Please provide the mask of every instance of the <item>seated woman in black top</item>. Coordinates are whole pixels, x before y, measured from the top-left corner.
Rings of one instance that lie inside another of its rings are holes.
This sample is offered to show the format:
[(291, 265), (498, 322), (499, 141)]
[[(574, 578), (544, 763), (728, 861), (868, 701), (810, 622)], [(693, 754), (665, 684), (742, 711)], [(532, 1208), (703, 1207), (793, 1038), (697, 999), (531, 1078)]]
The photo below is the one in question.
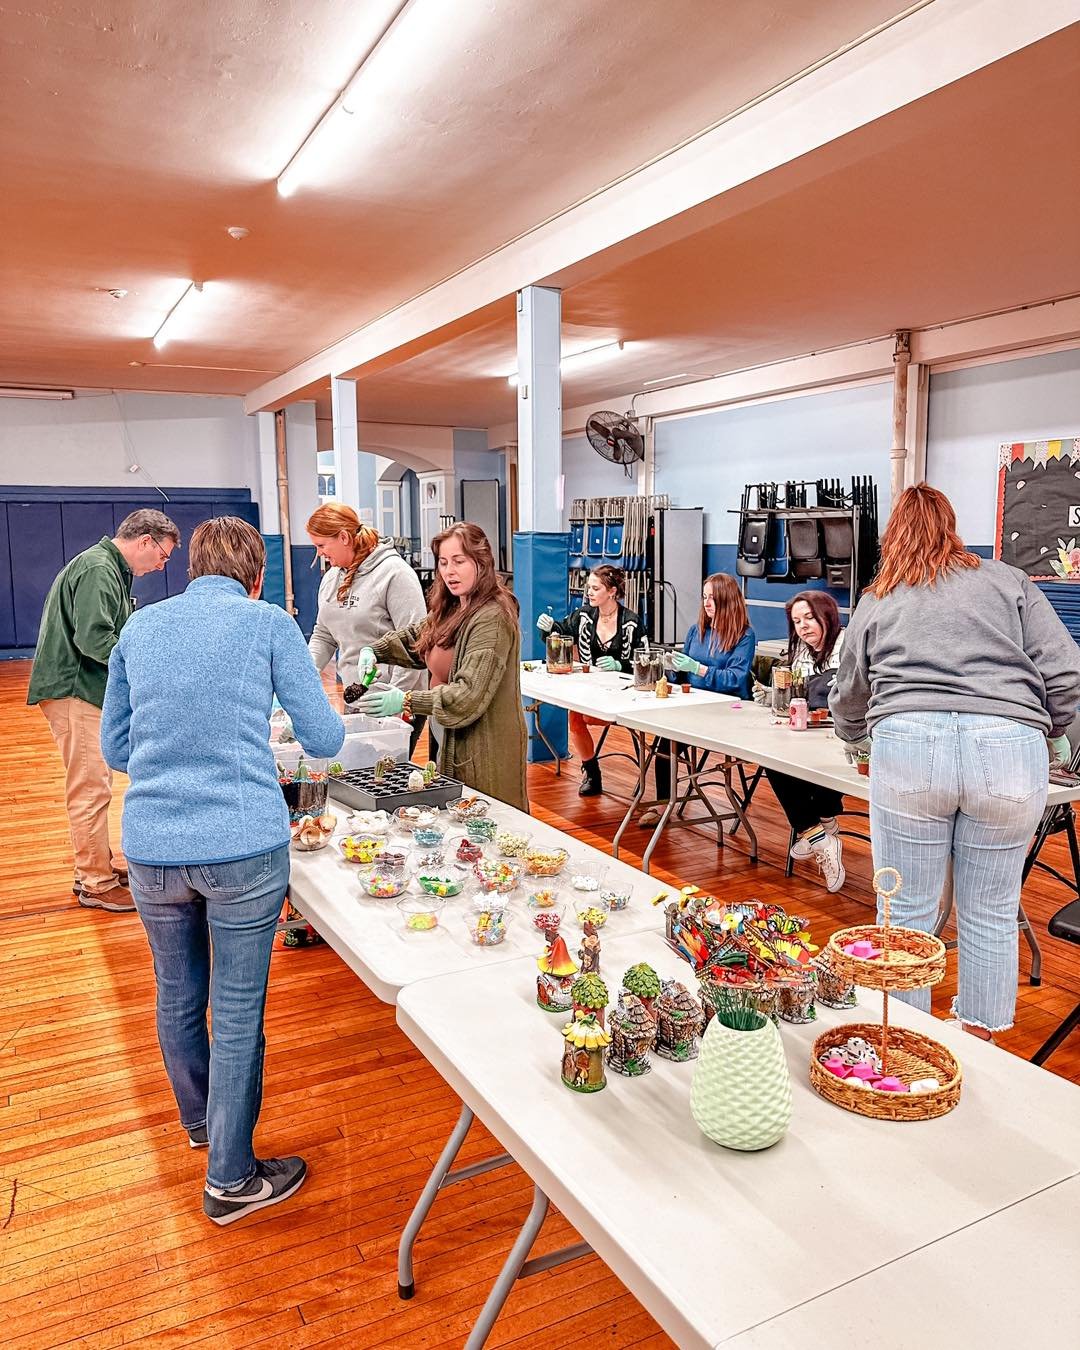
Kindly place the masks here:
[[(546, 634), (552, 631), (573, 637), (581, 660), (592, 664), (602, 671), (632, 671), (632, 653), (642, 642), (644, 634), (638, 616), (620, 603), (624, 590), (623, 570), (603, 564), (589, 574), (585, 595), (587, 604), (558, 622), (549, 614), (540, 615), (536, 626)], [(601, 719), (571, 711), (568, 715), (570, 743), (582, 761), (582, 778), (578, 796), (598, 796), (603, 790), (601, 773), (590, 726), (610, 725)]]

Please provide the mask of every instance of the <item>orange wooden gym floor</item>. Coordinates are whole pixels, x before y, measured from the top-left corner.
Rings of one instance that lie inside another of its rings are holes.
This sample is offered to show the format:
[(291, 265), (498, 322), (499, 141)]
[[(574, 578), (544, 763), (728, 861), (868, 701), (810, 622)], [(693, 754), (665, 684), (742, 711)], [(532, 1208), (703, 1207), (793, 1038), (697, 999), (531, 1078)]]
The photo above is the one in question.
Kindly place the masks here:
[[(417, 1247), (418, 1295), (406, 1305), (396, 1297), (395, 1254), (398, 1233), (457, 1115), (458, 1101), (395, 1026), (393, 1010), (379, 1002), (326, 947), (274, 952), (268, 1005), (265, 1101), (257, 1141), (262, 1154), (302, 1152), (312, 1170), (296, 1200), (225, 1230), (214, 1229), (201, 1214), (200, 1191), (205, 1155), (191, 1152), (179, 1127), (155, 1042), (151, 961), (137, 916), (81, 910), (73, 898), (60, 764), (41, 712), (24, 707), (28, 663), (0, 663), (0, 802), (6, 815), (0, 889), (0, 1308), (5, 1350), (139, 1345), (289, 1348), (331, 1345), (431, 1350), (461, 1345), (531, 1202), (531, 1185), (515, 1166), (464, 1182), (437, 1203)], [(829, 897), (804, 864), (787, 883), (781, 870), (786, 834), (775, 802), (763, 785), (754, 803), (763, 861), (751, 865), (737, 843), (719, 854), (704, 835), (675, 831), (653, 861), (660, 880), (698, 884), (733, 900), (759, 895), (810, 917), (818, 941), (839, 925), (865, 918), (870, 901), (868, 849), (858, 842), (846, 847), (850, 877), (843, 896)], [(592, 1257), (518, 1284), (488, 1343), (492, 1346), (666, 1347), (673, 1344), (601, 1261)], [(1028, 1056), (1080, 998), (1080, 965), (1075, 948), (1045, 937), (1045, 920), (1068, 896), (1036, 875), (1024, 898), (1044, 942), (1044, 984), (1037, 991), (1022, 983), (1016, 1028), (1001, 1038), (1006, 1051)], [(622, 812), (609, 797), (579, 802), (573, 765), (557, 779), (547, 767), (529, 769), (534, 813), (606, 850)], [(1080, 1032), (1050, 1060), (1049, 1069), (1080, 1082)], [(575, 1240), (565, 1220), (553, 1213), (540, 1237), (540, 1252)], [(480, 1157), (491, 1144), (476, 1126), (464, 1156)], [(935, 1010), (943, 1014), (955, 988), (950, 979), (935, 994)], [(646, 836), (634, 830), (626, 857), (637, 862)], [(625, 789), (629, 773), (616, 766), (607, 778)], [(1054, 841), (1046, 856), (1064, 866), (1063, 849)], [(113, 814), (118, 828), (122, 785), (118, 782)]]

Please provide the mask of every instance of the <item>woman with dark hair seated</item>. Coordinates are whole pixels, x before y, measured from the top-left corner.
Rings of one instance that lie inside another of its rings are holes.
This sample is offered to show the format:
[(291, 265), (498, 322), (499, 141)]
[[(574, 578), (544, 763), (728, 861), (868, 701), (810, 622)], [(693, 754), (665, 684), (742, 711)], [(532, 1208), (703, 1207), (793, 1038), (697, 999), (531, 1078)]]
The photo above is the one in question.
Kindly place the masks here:
[[(632, 672), (632, 653), (641, 644), (644, 634), (638, 616), (621, 603), (625, 587), (625, 576), (621, 569), (608, 565), (602, 565), (590, 572), (585, 592), (586, 604), (558, 622), (549, 614), (541, 614), (536, 625), (546, 636), (550, 631), (573, 637), (581, 662), (595, 665), (599, 670)], [(590, 726), (606, 727), (611, 724), (602, 719), (571, 711), (568, 716), (570, 743), (581, 762), (582, 777), (578, 795), (584, 797), (599, 795), (603, 790), (601, 771)]]
[[(843, 810), (843, 796), (836, 791), (766, 768), (766, 776), (793, 830), (798, 836), (789, 853), (795, 860), (816, 860), (829, 892), (836, 892), (843, 886), (846, 876), (842, 861), (842, 845), (837, 817)], [(839, 666), (844, 637), (837, 603), (826, 591), (808, 589), (787, 602), (788, 644), (787, 664), (791, 667), (794, 684), (820, 687), (814, 703), (827, 707), (827, 690)]]

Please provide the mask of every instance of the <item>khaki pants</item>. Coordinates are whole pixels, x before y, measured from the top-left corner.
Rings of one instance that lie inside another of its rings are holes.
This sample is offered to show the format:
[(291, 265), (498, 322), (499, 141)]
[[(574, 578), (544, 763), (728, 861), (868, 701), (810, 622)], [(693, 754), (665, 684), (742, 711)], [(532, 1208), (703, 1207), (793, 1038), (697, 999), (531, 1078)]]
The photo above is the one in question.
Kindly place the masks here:
[(62, 756), (66, 773), (66, 804), (74, 853), (74, 877), (90, 895), (99, 895), (119, 885), (117, 872), (127, 866), (122, 856), (110, 850), (108, 814), (112, 796), (112, 774), (103, 758), (100, 746), (101, 709), (78, 698), (70, 697), (40, 704)]

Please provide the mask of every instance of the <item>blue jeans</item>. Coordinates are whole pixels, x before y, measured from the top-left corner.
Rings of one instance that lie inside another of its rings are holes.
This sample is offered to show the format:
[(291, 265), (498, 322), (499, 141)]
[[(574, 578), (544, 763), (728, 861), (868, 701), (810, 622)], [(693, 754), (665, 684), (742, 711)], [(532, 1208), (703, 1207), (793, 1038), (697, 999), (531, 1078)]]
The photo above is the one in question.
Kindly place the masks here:
[[(255, 1174), (253, 1134), (261, 1106), (264, 1049), (263, 1018), (273, 937), (289, 879), (289, 847), (247, 859), (217, 864), (156, 867), (129, 862), (130, 888), (153, 953), (157, 990), (157, 1030), (160, 1047), (182, 1122), (188, 1130), (206, 1124), (209, 1140), (207, 1184), (225, 1189), (244, 1184)], [(208, 1005), (212, 1016), (212, 1041), (207, 1028)]]
[[(994, 1031), (1013, 1025), (1018, 975), (1018, 913), (1022, 870), (1028, 846), (1045, 808), (1048, 786), (1048, 751), (1043, 733), (1013, 720), (979, 715), (935, 712), (897, 714), (876, 723), (872, 734), (871, 829), (874, 867), (895, 867), (903, 877), (902, 889), (891, 905), (892, 922), (924, 931), (933, 929), (951, 858), (958, 934), (959, 978), (953, 1012), (960, 1021)], [(929, 1012), (930, 989), (897, 996)]]

